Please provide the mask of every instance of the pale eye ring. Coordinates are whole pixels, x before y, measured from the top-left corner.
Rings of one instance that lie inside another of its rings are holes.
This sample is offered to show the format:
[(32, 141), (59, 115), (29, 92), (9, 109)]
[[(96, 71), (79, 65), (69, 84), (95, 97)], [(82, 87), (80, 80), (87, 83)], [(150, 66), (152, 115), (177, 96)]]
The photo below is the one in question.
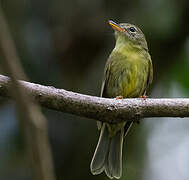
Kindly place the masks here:
[(131, 27), (129, 28), (130, 32), (136, 32), (136, 29), (133, 27)]

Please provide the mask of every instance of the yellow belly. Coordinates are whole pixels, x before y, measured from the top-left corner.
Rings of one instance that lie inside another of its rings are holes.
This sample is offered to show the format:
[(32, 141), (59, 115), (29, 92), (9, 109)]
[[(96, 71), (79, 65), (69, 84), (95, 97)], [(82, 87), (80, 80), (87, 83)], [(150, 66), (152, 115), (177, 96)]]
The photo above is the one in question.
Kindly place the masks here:
[(148, 71), (147, 66), (141, 66), (141, 64), (132, 64), (127, 66), (121, 67), (117, 67), (120, 69), (116, 69), (114, 66), (114, 70), (109, 73), (112, 73), (108, 76), (110, 76), (106, 85), (107, 97), (111, 97), (122, 96), (125, 98), (130, 97), (130, 98), (134, 97), (138, 97), (142, 95), (143, 95), (146, 86)]

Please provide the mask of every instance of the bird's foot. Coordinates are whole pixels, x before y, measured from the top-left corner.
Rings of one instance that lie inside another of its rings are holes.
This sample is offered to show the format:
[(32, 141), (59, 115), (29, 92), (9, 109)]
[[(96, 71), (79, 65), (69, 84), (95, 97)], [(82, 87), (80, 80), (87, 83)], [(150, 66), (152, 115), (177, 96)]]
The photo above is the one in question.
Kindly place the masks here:
[(143, 95), (139, 97), (145, 100), (145, 99), (149, 97), (145, 95)]
[(116, 96), (116, 100), (123, 99), (123, 96)]

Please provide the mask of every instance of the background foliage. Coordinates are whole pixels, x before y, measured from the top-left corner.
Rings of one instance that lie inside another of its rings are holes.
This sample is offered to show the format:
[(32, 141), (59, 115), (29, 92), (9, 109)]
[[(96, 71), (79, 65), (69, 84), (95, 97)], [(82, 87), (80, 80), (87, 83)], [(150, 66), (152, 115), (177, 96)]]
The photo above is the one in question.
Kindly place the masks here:
[[(127, 22), (136, 24), (145, 32), (154, 66), (154, 80), (151, 97), (188, 97), (189, 91), (188, 71), (189, 67), (189, 0), (156, 0), (110, 1), (106, 0), (96, 1), (78, 0), (74, 1), (58, 0), (49, 1), (41, 0), (36, 1), (26, 0), (1, 0), (18, 52), (25, 70), (31, 81), (81, 93), (99, 96), (104, 64), (115, 43), (112, 30), (106, 22), (111, 19), (117, 22)], [(127, 136), (124, 146), (124, 169), (122, 179), (149, 180), (179, 179), (184, 180), (189, 178), (188, 170), (189, 166), (189, 135), (188, 131), (189, 123), (187, 118), (173, 120), (160, 118), (155, 120), (145, 119), (139, 125), (135, 125)], [(105, 175), (94, 176), (90, 175), (89, 165), (97, 142), (98, 134), (94, 120), (83, 121), (82, 118), (54, 111), (42, 109), (48, 119), (50, 143), (51, 143), (57, 180), (66, 179), (106, 179)], [(16, 119), (14, 105), (10, 100), (0, 98), (0, 178), (5, 180), (14, 179), (31, 179), (31, 174), (23, 140), (23, 131)]]

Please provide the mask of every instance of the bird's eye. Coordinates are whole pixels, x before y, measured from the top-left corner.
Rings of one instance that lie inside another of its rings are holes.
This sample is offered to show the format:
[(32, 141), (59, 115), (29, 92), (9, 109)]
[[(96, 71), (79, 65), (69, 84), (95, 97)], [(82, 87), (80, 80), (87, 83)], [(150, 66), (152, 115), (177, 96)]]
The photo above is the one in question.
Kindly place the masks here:
[(136, 29), (134, 27), (130, 27), (129, 30), (132, 32), (136, 32)]

